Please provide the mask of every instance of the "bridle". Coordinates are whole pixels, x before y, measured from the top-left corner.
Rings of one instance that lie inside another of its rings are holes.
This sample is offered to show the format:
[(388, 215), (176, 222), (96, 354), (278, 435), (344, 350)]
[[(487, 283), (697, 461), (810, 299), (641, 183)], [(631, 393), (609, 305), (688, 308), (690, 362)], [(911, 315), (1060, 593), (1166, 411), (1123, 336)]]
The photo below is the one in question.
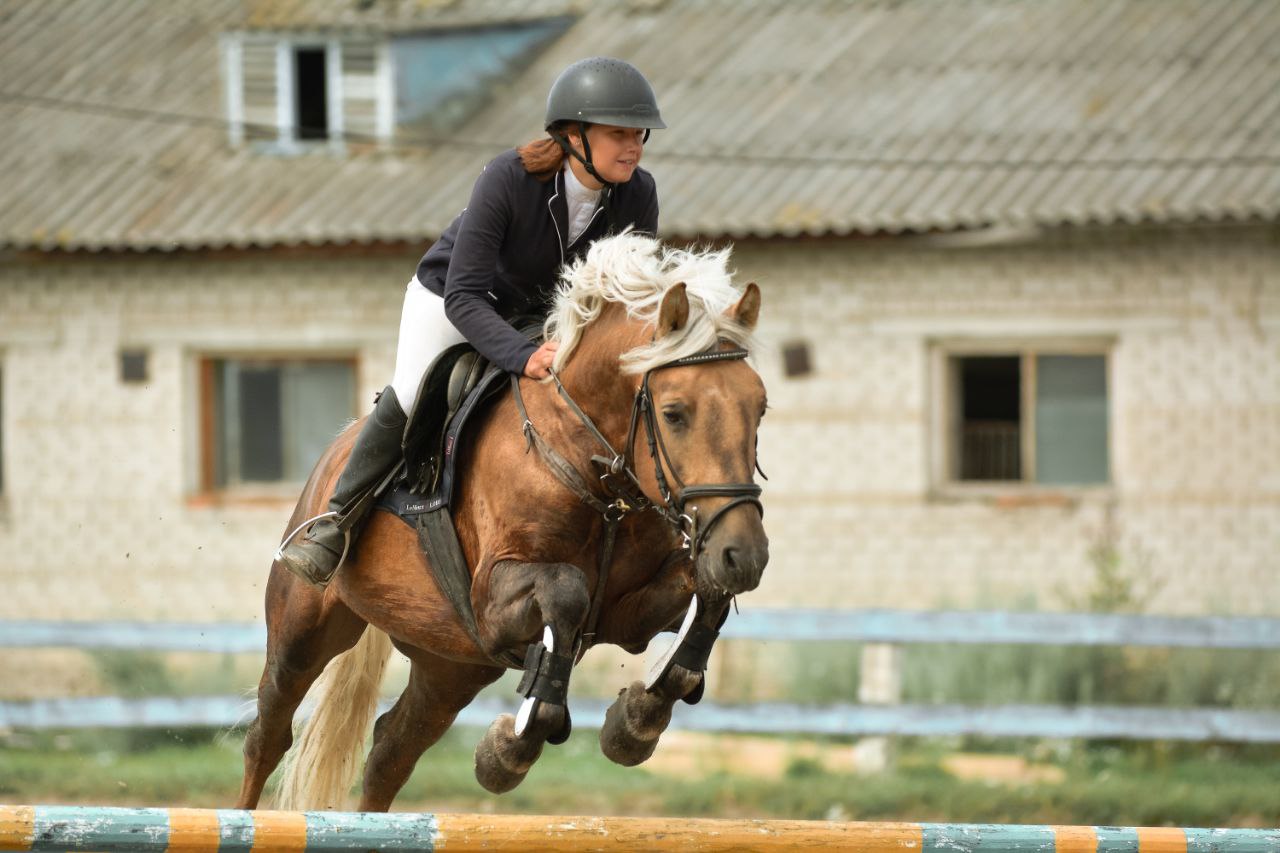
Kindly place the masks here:
[[(748, 351), (741, 348), (712, 350), (667, 363), (645, 373), (634, 400), (627, 442), (627, 453), (633, 450), (639, 421), (643, 420), (649, 451), (655, 467), (655, 477), (664, 505), (653, 507), (682, 533), (694, 559), (700, 552), (705, 538), (725, 513), (739, 505), (747, 503), (754, 505), (763, 517), (763, 507), (759, 499), (761, 488), (753, 482), (686, 485), (677, 471), (657, 424), (657, 416), (649, 386), (651, 376), (658, 370), (721, 361), (746, 359)], [(712, 496), (730, 497), (730, 501), (715, 511), (704, 525), (698, 525), (697, 509), (688, 509), (687, 504), (691, 499)], [(672, 490), (665, 475), (664, 468), (669, 470), (677, 488)], [(629, 474), (634, 468), (630, 459), (624, 466)]]
[[(550, 374), (567, 406), (605, 450), (607, 455), (592, 455), (592, 462), (600, 472), (599, 480), (610, 498), (603, 499), (590, 489), (579, 470), (546, 442), (531, 422), (520, 392), (519, 376), (512, 374), (513, 393), (529, 448), (537, 450), (558, 480), (603, 517), (605, 536), (600, 556), (600, 571), (584, 638), (589, 646), (594, 631), (618, 525), (630, 513), (651, 509), (664, 518), (682, 537), (690, 559), (696, 561), (711, 530), (731, 509), (750, 503), (763, 515), (760, 486), (753, 482), (686, 485), (678, 473), (660, 432), (649, 383), (653, 373), (671, 368), (745, 359), (749, 354), (746, 349), (735, 347), (728, 349), (712, 349), (659, 365), (645, 372), (633, 399), (626, 446), (623, 452), (616, 450), (567, 391), (554, 371)], [(644, 428), (662, 503), (653, 502), (644, 494), (635, 471), (634, 448), (641, 423)], [(696, 508), (687, 507), (691, 500), (704, 497), (727, 497), (731, 500), (711, 514), (704, 524), (700, 524)], [(676, 489), (672, 489), (665, 472), (669, 470)]]
[[(606, 503), (587, 491), (592, 500), (586, 502), (598, 510), (606, 521), (619, 520), (630, 512), (653, 509), (682, 534), (693, 558), (698, 556), (706, 537), (726, 512), (744, 503), (753, 504), (763, 516), (763, 507), (759, 499), (761, 487), (753, 482), (687, 485), (678, 473), (658, 426), (650, 388), (651, 377), (658, 370), (716, 362), (745, 359), (749, 354), (744, 348), (707, 351), (659, 365), (645, 373), (633, 399), (627, 440), (624, 452), (616, 450), (571, 396), (553, 370), (551, 374), (559, 393), (569, 408), (607, 452), (607, 456), (593, 455), (591, 460), (602, 472), (599, 478), (613, 501)], [(655, 503), (644, 495), (635, 471), (633, 451), (640, 424), (644, 427), (662, 503)], [(694, 509), (691, 517), (687, 503), (693, 499), (712, 496), (730, 497), (730, 501), (719, 509), (702, 525), (698, 525)], [(523, 429), (532, 447), (554, 451), (542, 442), (527, 414), (519, 391), (518, 379), (514, 382), (517, 404), (523, 419)], [(551, 468), (558, 476), (573, 466), (558, 455)], [(580, 476), (574, 483), (565, 483), (582, 497)], [(673, 489), (666, 475), (668, 470), (677, 488)]]

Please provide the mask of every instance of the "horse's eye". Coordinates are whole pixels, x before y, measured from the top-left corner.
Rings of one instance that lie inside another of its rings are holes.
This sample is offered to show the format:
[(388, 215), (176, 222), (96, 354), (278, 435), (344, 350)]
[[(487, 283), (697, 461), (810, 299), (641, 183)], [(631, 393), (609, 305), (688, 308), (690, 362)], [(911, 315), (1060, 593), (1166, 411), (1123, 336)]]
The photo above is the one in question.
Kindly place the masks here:
[(684, 418), (682, 412), (677, 409), (663, 409), (663, 417), (666, 423), (673, 426), (677, 426), (684, 423)]

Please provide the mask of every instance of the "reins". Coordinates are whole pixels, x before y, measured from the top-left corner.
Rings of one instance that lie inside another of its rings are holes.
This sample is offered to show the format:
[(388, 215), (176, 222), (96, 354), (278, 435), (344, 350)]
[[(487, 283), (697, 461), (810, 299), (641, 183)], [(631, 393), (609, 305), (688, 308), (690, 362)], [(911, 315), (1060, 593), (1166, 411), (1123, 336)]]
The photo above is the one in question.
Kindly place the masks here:
[[(564, 387), (555, 371), (550, 374), (567, 406), (606, 451), (608, 456), (592, 455), (591, 460), (602, 472), (598, 477), (610, 499), (600, 499), (576, 467), (544, 440), (532, 423), (522, 397), (518, 375), (512, 374), (513, 393), (529, 449), (536, 449), (554, 476), (584, 503), (603, 517), (604, 529), (596, 588), (582, 639), (582, 650), (593, 643), (619, 525), (627, 514), (652, 508), (680, 533), (693, 561), (697, 559), (707, 536), (728, 511), (743, 504), (753, 504), (763, 516), (763, 507), (760, 501), (761, 487), (753, 482), (686, 485), (678, 473), (658, 427), (649, 386), (652, 373), (670, 368), (744, 359), (750, 355), (745, 348), (712, 349), (646, 370), (633, 401), (626, 446), (623, 452), (616, 450)], [(644, 494), (634, 468), (633, 451), (641, 422), (644, 426), (662, 503), (651, 502)], [(687, 508), (689, 500), (702, 497), (728, 497), (732, 500), (716, 510), (703, 525), (699, 525), (696, 508)], [(669, 470), (677, 488), (671, 489), (664, 468)]]

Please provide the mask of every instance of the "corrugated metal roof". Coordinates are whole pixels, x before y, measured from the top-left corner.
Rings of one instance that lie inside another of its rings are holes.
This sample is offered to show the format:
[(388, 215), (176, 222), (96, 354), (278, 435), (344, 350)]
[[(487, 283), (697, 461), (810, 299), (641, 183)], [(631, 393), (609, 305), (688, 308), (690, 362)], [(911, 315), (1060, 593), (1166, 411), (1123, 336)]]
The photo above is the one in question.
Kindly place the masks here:
[(253, 30), (296, 31), (352, 31), (399, 32), (471, 26), (497, 21), (517, 21), (571, 13), (582, 3), (571, 0), (243, 0), (242, 28)]
[(993, 225), (1170, 222), (1280, 218), (1280, 3), (1262, 0), (978, 0), (963, 3), (794, 0), (601, 0), (582, 4), (577, 22), (444, 145), (403, 135), (395, 149), (275, 156), (228, 146), (217, 41), (221, 33), (248, 28), (416, 29), (564, 12), (568, 3), (419, 0), (365, 4), (352, 0), (140, 2), (136, 0), (0, 0), (0, 245), (46, 248), (164, 248), (428, 240), (462, 208), (480, 166), (501, 149), (538, 133), (546, 89), (560, 68), (587, 54), (630, 58), (652, 78), (670, 129), (654, 134), (645, 159), (660, 181), (663, 231), (671, 235), (775, 236), (972, 228)]

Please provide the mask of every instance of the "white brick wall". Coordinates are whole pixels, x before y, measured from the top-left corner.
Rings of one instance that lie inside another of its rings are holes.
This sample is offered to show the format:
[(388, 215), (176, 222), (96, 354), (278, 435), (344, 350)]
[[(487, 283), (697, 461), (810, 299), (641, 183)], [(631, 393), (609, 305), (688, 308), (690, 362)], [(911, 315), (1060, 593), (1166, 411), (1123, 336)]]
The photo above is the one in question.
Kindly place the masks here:
[[(390, 379), (401, 298), (414, 258), (338, 260), (139, 258), (90, 256), (84, 259), (6, 264), (0, 271), (0, 367), (3, 371), (5, 492), (0, 509), (0, 618), (126, 618), (198, 620), (254, 619), (260, 614), (266, 569), (297, 496), (212, 506), (198, 496), (197, 360), (207, 352), (322, 352), (358, 356), (359, 398), (363, 405)], [(147, 348), (151, 381), (139, 386), (118, 380), (120, 346)]]
[[(1150, 574), (1152, 612), (1280, 612), (1280, 249), (1263, 230), (1223, 229), (1168, 234), (1088, 234), (1005, 247), (942, 247), (920, 239), (741, 244), (735, 259), (741, 278), (760, 281), (764, 293), (759, 364), (772, 404), (760, 439), (772, 560), (761, 589), (743, 599), (749, 606), (1062, 607), (1090, 584), (1088, 548), (1111, 530), (1127, 566)], [(204, 620), (257, 618), (269, 558), (292, 508), (292, 498), (212, 505), (197, 493), (196, 359), (205, 352), (304, 351), (357, 355), (361, 405), (390, 379), (401, 296), (415, 257), (275, 257), (85, 257), (0, 262), (0, 367), (3, 371), (5, 495), (0, 500), (0, 618), (153, 618)], [(1052, 334), (1113, 338), (1114, 489), (1082, 495), (1066, 491), (1025, 501), (939, 497), (931, 480), (931, 340), (966, 336), (1034, 338)], [(782, 376), (779, 347), (796, 338), (811, 343), (815, 373), (799, 380)], [(151, 380), (143, 387), (117, 379), (121, 346), (149, 349)]]
[[(1280, 252), (1273, 232), (1222, 229), (1159, 234), (1085, 234), (1006, 247), (944, 248), (923, 240), (742, 245), (735, 256), (738, 269), (763, 287), (762, 337), (775, 348), (795, 338), (811, 342), (815, 373), (787, 380), (773, 354), (758, 359), (772, 403), (761, 438), (772, 561), (754, 601), (816, 606), (959, 607), (1065, 606), (1082, 598), (1094, 575), (1088, 549), (1111, 534), (1150, 611), (1280, 613), (1280, 318)], [(941, 497), (930, 487), (931, 341), (938, 339), (1042, 339), (1057, 336), (1113, 338), (1113, 489), (1089, 493), (1062, 490), (1025, 500)]]

